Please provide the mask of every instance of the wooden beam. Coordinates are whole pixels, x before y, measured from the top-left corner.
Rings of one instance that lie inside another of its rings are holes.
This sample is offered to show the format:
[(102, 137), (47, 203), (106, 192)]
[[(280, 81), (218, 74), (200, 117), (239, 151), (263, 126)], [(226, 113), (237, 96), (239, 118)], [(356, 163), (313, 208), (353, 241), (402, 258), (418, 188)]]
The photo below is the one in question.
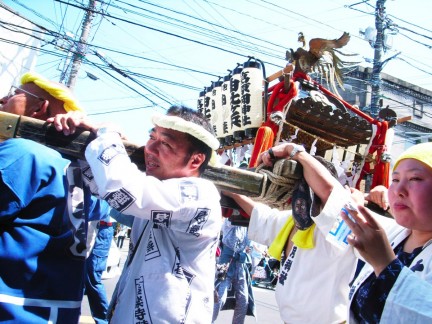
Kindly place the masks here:
[(294, 70), (294, 65), (292, 64), (290, 64), (286, 66), (286, 67), (279, 71), (273, 74), (266, 78), (266, 81), (270, 83), (271, 82), (277, 79), (282, 76), (291, 72)]
[[(78, 130), (74, 135), (66, 136), (62, 133), (57, 131), (53, 125), (37, 119), (3, 112), (0, 112), (0, 139), (17, 138), (29, 139), (50, 147), (59, 152), (65, 155), (81, 159), (85, 159), (84, 155), (86, 147), (96, 136), (87, 130)], [(253, 170), (241, 169), (222, 165), (215, 167), (208, 166), (202, 175), (202, 177), (212, 181), (216, 185), (218, 189), (230, 191), (253, 197), (261, 196), (264, 183), (264, 175)], [(145, 171), (144, 151), (144, 146), (139, 146), (133, 143), (127, 141), (123, 141), (125, 148), (133, 163), (137, 165), (140, 170)], [(302, 175), (301, 166), (294, 161), (289, 161), (285, 175), (298, 179)]]
[(397, 124), (398, 124), (408, 121), (412, 119), (412, 116), (407, 116), (403, 117), (397, 119)]

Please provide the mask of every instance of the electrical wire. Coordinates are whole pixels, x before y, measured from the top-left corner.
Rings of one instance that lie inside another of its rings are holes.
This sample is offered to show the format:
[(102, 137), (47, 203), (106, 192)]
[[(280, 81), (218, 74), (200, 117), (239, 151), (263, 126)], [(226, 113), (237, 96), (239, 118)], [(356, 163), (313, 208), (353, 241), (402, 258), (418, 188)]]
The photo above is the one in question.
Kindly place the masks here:
[[(203, 46), (208, 47), (239, 56), (244, 56), (243, 54), (223, 48), (219, 46), (209, 44), (205, 42), (196, 40), (170, 32), (153, 27), (147, 26), (143, 24), (118, 17), (105, 13), (97, 12), (93, 10), (90, 10), (91, 11), (114, 19), (128, 23), (132, 25), (138, 26), (167, 35), (171, 36), (187, 41), (198, 44)], [(78, 8), (83, 9), (89, 10), (88, 8), (81, 7), (76, 5), (70, 4), (70, 5)], [(270, 62), (266, 62), (264, 63), (279, 67), (280, 66)], [(55, 0), (56, 2), (65, 3), (63, 0)], [(274, 56), (279, 58), (283, 61), (283, 57)]]
[[(174, 82), (172, 83), (168, 80), (152, 77), (148, 75), (142, 74), (125, 69), (116, 67), (107, 66), (104, 68), (114, 71), (123, 75), (122, 73), (132, 76), (147, 79), (152, 81), (161, 82), (166, 82), (167, 84), (178, 85)], [(147, 60), (147, 59), (140, 56), (120, 51), (113, 49), (108, 49), (101, 46), (99, 47), (95, 45), (90, 45), (92, 50), (93, 49), (97, 48), (118, 53), (120, 54)], [(163, 64), (174, 67), (184, 69), (188, 71), (210, 75), (215, 77), (218, 75), (211, 74), (196, 70), (194, 71), (188, 69), (177, 65), (170, 65), (165, 62), (161, 62), (156, 60), (148, 59), (150, 63), (151, 62)], [(112, 19), (120, 20), (126, 23), (134, 23), (129, 20), (112, 16), (109, 14), (105, 14), (101, 13), (101, 20), (108, 17)], [(297, 15), (299, 14), (274, 4), (267, 1), (262, 0), (261, 2), (274, 7), (278, 10), (286, 10), (287, 12), (291, 12)], [(45, 27), (41, 27), (45, 30), (44, 34), (51, 37), (62, 37), (60, 32), (57, 33), (52, 31), (48, 31)], [(88, 8), (82, 7), (83, 4), (81, 3), (81, 7), (75, 5), (68, 2), (56, 0), (54, 1), (57, 2), (82, 9), (86, 10)], [(401, 60), (420, 71), (430, 75), (432, 74), (413, 65), (405, 60), (398, 57), (397, 59)], [(427, 36), (418, 34), (413, 31), (403, 27), (397, 26), (399, 28), (404, 30), (408, 32), (414, 33), (419, 36), (422, 36), (428, 38)], [(301, 15), (305, 19), (324, 25), (327, 25), (314, 19), (309, 19), (307, 16)], [(56, 23), (46, 19), (41, 14), (37, 15), (37, 16), (56, 26)], [(95, 63), (90, 63), (86, 62), (86, 64), (89, 64), (94, 67), (98, 69), (105, 69), (100, 65), (92, 65)], [(225, 36), (229, 37), (231, 36), (224, 35), (219, 38), (220, 42), (226, 40)], [(236, 52), (230, 51), (224, 51), (232, 54), (243, 56), (241, 54)], [(423, 44), (413, 39), (409, 39), (430, 48), (430, 46), (423, 43)], [(50, 44), (52, 42), (47, 42), (41, 38), (38, 39), (46, 44)], [(143, 25), (137, 24), (138, 26), (151, 29), (153, 28)], [(58, 56), (62, 59), (66, 59), (68, 57), (65, 55)], [(44, 53), (52, 55), (54, 54), (47, 51), (40, 51)], [(16, 4), (23, 5), (19, 1), (13, 0)], [(217, 48), (215, 49), (220, 49), (218, 45), (214, 47), (211, 44), (210, 47)], [(217, 4), (205, 0), (205, 2), (215, 5)], [(59, 31), (62, 28), (64, 20), (63, 20), (61, 25), (59, 27)], [(164, 31), (154, 28), (154, 30), (160, 32)], [(148, 85), (142, 84), (139, 86), (148, 87)], [(142, 81), (135, 80), (138, 85)], [(186, 87), (187, 88), (193, 90), (193, 86)], [(199, 41), (198, 44), (203, 45), (209, 46), (210, 45), (205, 44), (201, 44)], [(186, 37), (183, 39), (190, 41), (192, 41)], [(172, 33), (167, 32), (167, 34), (173, 36), (177, 35), (171, 35)], [(220, 26), (215, 23), (213, 27)], [(24, 33), (25, 34), (36, 38), (35, 36)], [(229, 41), (225, 43), (236, 44)], [(155, 6), (164, 8), (163, 6), (153, 5)], [(29, 10), (36, 14), (32, 9), (27, 9)], [(140, 1), (144, 3), (149, 3), (142, 0)], [(126, 3), (121, 1), (117, 1), (120, 3)], [(196, 25), (190, 24), (188, 26), (194, 26)], [(195, 18), (198, 20), (203, 19), (199, 18)], [(204, 31), (200, 27), (199, 30)], [(212, 39), (218, 40), (218, 38), (214, 38)], [(326, 26), (335, 29), (328, 25)], [(74, 2), (79, 3), (78, 0)], [(405, 36), (404, 33), (400, 35)], [(139, 92), (140, 96), (143, 95)], [(166, 10), (171, 10), (166, 8), (165, 8)], [(1, 4), (0, 2), (0, 6), (3, 7)], [(364, 1), (360, 3), (365, 3)], [(211, 26), (213, 24), (208, 24)], [(237, 32), (233, 30), (232, 32)], [(207, 35), (206, 33), (202, 35)], [(274, 63), (270, 65), (275, 65)], [(135, 78), (130, 79), (134, 80)], [(65, 12), (67, 12), (67, 8)], [(212, 34), (208, 34), (209, 36)], [(281, 65), (277, 65), (278, 67)], [(25, 6), (22, 7), (26, 8)], [(148, 101), (152, 102), (151, 100)]]

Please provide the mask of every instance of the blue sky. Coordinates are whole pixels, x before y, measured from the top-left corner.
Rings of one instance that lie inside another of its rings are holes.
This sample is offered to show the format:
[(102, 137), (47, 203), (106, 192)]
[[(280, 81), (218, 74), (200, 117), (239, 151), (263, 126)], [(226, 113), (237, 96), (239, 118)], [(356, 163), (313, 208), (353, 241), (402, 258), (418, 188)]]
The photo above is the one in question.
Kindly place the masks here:
[[(359, 30), (375, 25), (374, 9), (375, 1), (368, 2), (333, 0), (284, 1), (266, 0), (171, 0), (165, 1), (107, 0), (102, 9), (112, 17), (95, 16), (88, 40), (94, 47), (89, 49), (86, 57), (90, 63), (82, 64), (74, 91), (93, 120), (114, 122), (120, 125), (131, 141), (141, 144), (146, 142), (152, 112), (165, 110), (172, 103), (179, 103), (195, 107), (200, 90), (225, 75), (239, 63), (244, 63), (250, 55), (264, 61), (267, 76), (279, 70), (285, 65), (285, 50), (299, 47), (297, 40), (298, 32), (303, 32), (307, 39), (319, 37), (332, 39), (337, 38), (345, 31), (351, 33), (351, 41), (343, 50), (348, 53), (359, 53), (359, 60), (373, 59), (374, 49), (359, 35)], [(398, 27), (399, 33), (393, 36), (393, 47), (384, 54), (383, 60), (401, 51), (397, 59), (390, 60), (382, 71), (432, 91), (431, 37), (430, 22), (432, 2), (427, 0), (386, 0), (386, 13)], [(63, 33), (68, 32), (79, 36), (83, 11), (65, 3), (86, 7), (88, 1), (63, 0), (59, 2), (52, 0), (4, 0), (3, 2), (21, 14), (51, 30)], [(54, 80), (59, 80), (65, 60), (57, 56), (41, 53), (36, 71)], [(106, 62), (129, 73), (127, 78), (108, 68)], [(44, 48), (63, 53), (52, 45), (46, 44)], [(95, 50), (104, 55), (105, 62), (95, 55)], [(97, 81), (88, 78), (87, 73), (95, 74)], [(140, 81), (141, 85), (136, 84), (132, 79)]]

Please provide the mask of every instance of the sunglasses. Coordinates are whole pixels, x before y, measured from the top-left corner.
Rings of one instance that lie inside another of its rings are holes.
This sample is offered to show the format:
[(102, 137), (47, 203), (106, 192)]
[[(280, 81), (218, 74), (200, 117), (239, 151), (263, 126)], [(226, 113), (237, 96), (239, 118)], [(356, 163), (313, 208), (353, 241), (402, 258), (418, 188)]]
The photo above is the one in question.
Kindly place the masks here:
[(30, 92), (19, 87), (13, 86), (12, 85), (9, 91), (7, 97), (9, 98), (13, 96), (18, 95), (23, 93), (31, 96), (36, 98), (41, 101), (43, 101), (47, 100), (34, 94)]

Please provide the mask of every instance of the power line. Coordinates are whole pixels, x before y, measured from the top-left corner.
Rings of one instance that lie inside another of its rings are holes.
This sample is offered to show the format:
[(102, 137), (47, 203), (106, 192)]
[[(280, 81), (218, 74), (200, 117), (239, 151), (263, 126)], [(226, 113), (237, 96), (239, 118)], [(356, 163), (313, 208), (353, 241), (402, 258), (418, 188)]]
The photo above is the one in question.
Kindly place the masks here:
[[(95, 45), (90, 45), (89, 43), (89, 48), (101, 49), (112, 52), (119, 53), (124, 55), (133, 57), (154, 62), (165, 65), (178, 68), (189, 71), (208, 75), (218, 77), (218, 75), (211, 74), (206, 72), (188, 68), (177, 65), (167, 63), (131, 54), (128, 54), (124, 52)], [(43, 38), (36, 37), (35, 35), (14, 29), (8, 28), (7, 25), (15, 27), (33, 31), (32, 29), (13, 24), (6, 22), (0, 20), (0, 24), (2, 24), (2, 27), (11, 31), (23, 34), (38, 39), (38, 40), (46, 42)], [(162, 79), (158, 78), (153, 78), (161, 82), (177, 85), (181, 85), (185, 88), (193, 89), (198, 91), (201, 88), (185, 85), (167, 80)], [(25, 44), (7, 40), (5, 39), (0, 39), (6, 42), (18, 44), (24, 46)], [(69, 48), (65, 48), (58, 45), (62, 49), (74, 53), (78, 53)], [(52, 36), (54, 32), (40, 32), (43, 34)], [(152, 77), (137, 73), (133, 73), (138, 76), (151, 78)], [(67, 55), (62, 55), (61, 58), (67, 58)], [(54, 53), (49, 51), (45, 51), (45, 53)], [(38, 48), (33, 48), (36, 50)], [(126, 70), (122, 70), (125, 72)], [(130, 73), (130, 71), (127, 72)]]
[(107, 111), (95, 113), (88, 113), (89, 116), (102, 115), (117, 113), (129, 111), (141, 110), (143, 109), (154, 108), (154, 106), (152, 105), (150, 106), (134, 107), (130, 108), (118, 109), (110, 111)]
[(119, 79), (104, 69), (99, 66), (95, 64), (92, 64), (96, 67), (108, 75), (115, 80), (119, 82), (134, 92), (138, 94), (143, 97), (149, 101), (155, 106), (160, 106), (148, 97), (130, 86), (123, 82)]
[(400, 32), (398, 34), (402, 35), (403, 36), (412, 41), (424, 46), (430, 49), (432, 49), (432, 45), (429, 45), (418, 41), (413, 39), (414, 38), (410, 37), (407, 35)]
[[(98, 49), (102, 49), (110, 52), (111, 53), (117, 53), (123, 55), (127, 57), (133, 57), (139, 59), (146, 60), (153, 63), (162, 64), (165, 66), (170, 66), (184, 70), (211, 76), (218, 77), (218, 75), (213, 74), (193, 69), (189, 69), (182, 66), (177, 65), (146, 58), (141, 56), (128, 53), (125, 51), (117, 50), (112, 48), (108, 48), (103, 46), (89, 45), (89, 50)], [(131, 76), (148, 80), (156, 82), (161, 82), (172, 85), (181, 85), (171, 81), (158, 78), (150, 76), (151, 75), (142, 74), (123, 68), (116, 67), (124, 73), (128, 74)], [(94, 67), (98, 69), (105, 69), (109, 71), (115, 71), (111, 67), (107, 66), (102, 66), (100, 65), (96, 66), (94, 62), (90, 63), (89, 62), (85, 62), (86, 65)], [(58, 36), (55, 36), (51, 32), (45, 34), (54, 37), (65, 37), (58, 33), (54, 34)], [(191, 90), (195, 90), (193, 86), (188, 86), (188, 85), (183, 88)], [(309, 21), (313, 21), (318, 23), (322, 23), (317, 20), (309, 20), (307, 16), (302, 16)], [(223, 38), (223, 44), (233, 44), (233, 42), (227, 42), (225, 38)], [(275, 6), (275, 11), (281, 11), (280, 6)], [(108, 15), (103, 15), (104, 19), (110, 18), (115, 19)], [(64, 1), (56, 1), (67, 5), (72, 5)], [(209, 26), (221, 26), (218, 24), (213, 24), (209, 22)], [(269, 5), (274, 5), (267, 1), (260, 1)], [(202, 28), (198, 28), (200, 29), (195, 32), (199, 33), (203, 32)], [(416, 68), (420, 71), (430, 74), (426, 71)], [(119, 10), (122, 10), (121, 6), (117, 6)], [(122, 1), (117, 1), (117, 3), (125, 3)], [(121, 21), (128, 22), (126, 18)], [(196, 17), (197, 21), (203, 20)], [(165, 8), (161, 6), (155, 5), (153, 6), (160, 7)], [(80, 1), (75, 1), (75, 3), (80, 3)], [(193, 19), (193, 15), (189, 15), (189, 16)], [(67, 56), (57, 56), (65, 58)], [(299, 14), (292, 11), (295, 15)], [(276, 26), (281, 27), (280, 25), (274, 24)], [(146, 4), (146, 1), (140, 1)], [(210, 4), (210, 1), (204, 1)], [(214, 6), (219, 5), (214, 3), (213, 3)], [(42, 53), (48, 54), (48, 52), (44, 52)], [(121, 84), (125, 84), (124, 83), (120, 81)], [(189, 26), (195, 26), (190, 24)], [(204, 36), (204, 33), (200, 34)], [(73, 7), (78, 7), (77, 5)], [(165, 10), (170, 10), (169, 8)], [(412, 64), (411, 66), (415, 68)], [(223, 28), (227, 29), (226, 27)], [(281, 66), (277, 65), (279, 67)], [(325, 25), (327, 24), (322, 24)], [(216, 38), (211, 38), (214, 39)], [(221, 37), (222, 38), (222, 34)]]
[(392, 17), (405, 23), (413, 26), (418, 28), (432, 33), (432, 31), (423, 27), (420, 26), (407, 21), (393, 15), (390, 14), (387, 16)]
[(425, 71), (425, 70), (420, 68), (416, 66), (411, 63), (410, 63), (406, 60), (400, 57), (397, 58), (397, 59), (402, 61), (406, 63), (410, 66), (424, 73), (428, 74), (432, 76), (432, 72)]
[[(207, 24), (211, 26), (212, 26), (238, 34), (242, 36), (260, 41), (264, 43), (270, 44), (285, 50), (285, 47), (279, 44), (274, 43), (264, 39), (251, 35), (247, 34), (231, 28), (227, 28), (227, 26), (225, 26), (213, 23), (205, 19), (200, 18), (175, 10), (159, 5), (151, 3), (147, 1), (141, 0), (139, 0), (140, 2), (153, 6), (187, 17)], [(212, 3), (208, 1), (204, 2), (210, 3)]]
[[(35, 10), (34, 10), (27, 6), (17, 0), (11, 0), (16, 3), (20, 6), (21, 6), (27, 10), (31, 12), (38, 17), (50, 23), (54, 26), (58, 28), (59, 26), (59, 25), (50, 19), (45, 17), (41, 14)], [(3, 8), (3, 5), (2, 6)]]
[[(195, 43), (203, 46), (212, 48), (228, 53), (244, 57), (244, 55), (238, 52), (231, 51), (218, 46), (209, 44), (201, 41), (196, 40), (183, 36), (178, 35), (174, 33), (151, 27), (143, 24), (118, 17), (105, 13), (100, 13), (99, 11), (99, 14), (121, 21), (137, 26), (161, 33), (167, 35), (171, 36)], [(269, 62), (264, 63), (268, 64), (279, 67), (280, 66)], [(76, 5), (70, 4), (70, 5), (78, 8), (82, 9), (84, 8)], [(65, 3), (63, 0), (55, 0), (56, 2)], [(281, 56), (280, 59), (284, 59)]]
[[(109, 69), (113, 70), (134, 81), (141, 86), (146, 87), (134, 78), (131, 78), (128, 74), (134, 75), (139, 77), (152, 79), (152, 80), (176, 86), (181, 87), (187, 89), (199, 91), (203, 88), (195, 87), (176, 82), (160, 78), (157, 78), (126, 70), (119, 69), (113, 65), (108, 65)], [(38, 50), (47, 54), (49, 54), (64, 59), (68, 57), (65, 54), (52, 51), (35, 47), (27, 44), (0, 38), (0, 41), (16, 45), (34, 50)], [(88, 64), (102, 70), (106, 73), (112, 76), (112, 75), (106, 72), (103, 67), (97, 64), (86, 59), (83, 63)], [(141, 92), (137, 92), (135, 89), (128, 87), (130, 89), (139, 94), (139, 95), (148, 99), (148, 97), (144, 96)], [(168, 100), (159, 96), (158, 97), (164, 101), (168, 103)], [(125, 83), (121, 82), (123, 85), (127, 85)], [(114, 78), (118, 81), (120, 79)], [(151, 99), (150, 101), (155, 104)], [(151, 90), (148, 92), (152, 92)]]

